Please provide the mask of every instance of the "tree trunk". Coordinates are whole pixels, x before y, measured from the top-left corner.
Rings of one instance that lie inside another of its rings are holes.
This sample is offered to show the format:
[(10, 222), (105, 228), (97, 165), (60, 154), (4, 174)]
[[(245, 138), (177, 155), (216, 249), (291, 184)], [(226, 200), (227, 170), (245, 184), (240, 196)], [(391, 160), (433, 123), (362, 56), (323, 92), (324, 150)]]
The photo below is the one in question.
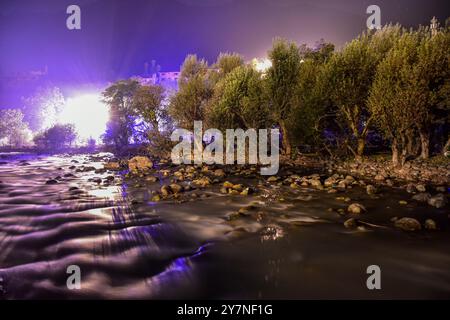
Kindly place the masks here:
[(365, 137), (359, 137), (357, 140), (357, 158), (361, 159), (364, 153), (365, 147)]
[(421, 144), (421, 158), (424, 159), (428, 159), (429, 157), (429, 153), (430, 145), (429, 147), (430, 139), (429, 134), (427, 131), (423, 130), (419, 131), (419, 132)]
[(392, 147), (391, 145), (392, 153), (392, 162), (395, 167), (398, 167), (400, 163), (399, 151), (398, 144), (395, 138), (392, 142)]
[(450, 136), (447, 141), (442, 150), (442, 154), (446, 155), (445, 154), (445, 153), (450, 147)]
[(284, 120), (281, 120), (279, 124), (280, 126), (282, 137), (282, 142), (284, 153), (285, 155), (290, 157), (291, 155), (291, 146), (287, 130)]

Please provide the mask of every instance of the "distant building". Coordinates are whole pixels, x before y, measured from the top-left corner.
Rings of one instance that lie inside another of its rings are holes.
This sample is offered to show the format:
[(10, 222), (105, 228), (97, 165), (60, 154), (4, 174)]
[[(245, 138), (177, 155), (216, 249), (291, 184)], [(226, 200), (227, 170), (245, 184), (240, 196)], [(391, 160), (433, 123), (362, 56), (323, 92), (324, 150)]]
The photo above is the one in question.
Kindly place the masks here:
[(144, 72), (143, 76), (135, 76), (131, 78), (136, 80), (142, 85), (159, 85), (163, 86), (167, 90), (178, 90), (178, 82), (180, 75), (180, 71), (164, 72), (160, 72), (160, 66), (156, 65), (153, 60), (151, 66), (146, 62), (144, 65)]

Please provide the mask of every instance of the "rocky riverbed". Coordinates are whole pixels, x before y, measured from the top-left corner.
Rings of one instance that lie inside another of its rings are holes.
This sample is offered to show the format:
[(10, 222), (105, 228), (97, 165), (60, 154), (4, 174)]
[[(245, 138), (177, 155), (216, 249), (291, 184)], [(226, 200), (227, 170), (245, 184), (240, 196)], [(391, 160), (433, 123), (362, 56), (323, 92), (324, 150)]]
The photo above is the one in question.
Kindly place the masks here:
[[(331, 298), (450, 298), (450, 247), (448, 189), (447, 181), (403, 180), (389, 172), (381, 176), (367, 174), (358, 166), (355, 171), (295, 165), (284, 165), (277, 176), (267, 177), (259, 175), (259, 168), (250, 166), (176, 166), (167, 161), (156, 161), (143, 157), (118, 161), (109, 154), (85, 155), (38, 156), (19, 154), (2, 154), (0, 161), (0, 297), (6, 299), (45, 298)], [(382, 274), (382, 290), (371, 291), (366, 288), (366, 267), (374, 264), (380, 266)], [(78, 265), (82, 273), (81, 290), (69, 290), (66, 285), (68, 265)]]

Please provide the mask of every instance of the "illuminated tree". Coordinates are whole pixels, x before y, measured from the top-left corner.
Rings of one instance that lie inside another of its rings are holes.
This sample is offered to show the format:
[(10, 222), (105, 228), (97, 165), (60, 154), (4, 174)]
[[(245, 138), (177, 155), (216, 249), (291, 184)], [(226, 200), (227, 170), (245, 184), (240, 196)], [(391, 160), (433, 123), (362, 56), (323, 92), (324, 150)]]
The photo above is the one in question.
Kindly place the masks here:
[(268, 97), (270, 101), (270, 108), (272, 113), (272, 117), (279, 126), (282, 134), (282, 143), (285, 154), (289, 156), (291, 153), (291, 147), (290, 134), (288, 131), (287, 121), (293, 107), (294, 102), (293, 98), (298, 84), (299, 78), (301, 59), (298, 47), (294, 43), (281, 39), (276, 39), (272, 48), (269, 52), (269, 57), (273, 65), (268, 70), (266, 78), (268, 89)]
[(351, 133), (352, 137), (356, 142), (356, 151), (349, 145), (350, 150), (355, 154), (357, 158), (361, 158), (364, 152), (367, 136), (373, 119), (367, 106), (367, 99), (375, 75), (376, 69), (379, 63), (395, 43), (402, 32), (400, 25), (392, 26), (388, 25), (374, 33), (370, 32), (364, 33), (346, 45), (341, 51), (334, 54), (328, 61), (324, 69), (323, 75), (327, 84), (329, 97), (340, 113)]
[(22, 100), (23, 105), (23, 109), (25, 116), (25, 120), (29, 123), (30, 127), (33, 131), (38, 131), (46, 129), (56, 123), (59, 114), (65, 104), (65, 100), (61, 90), (57, 87), (41, 87), (36, 90), (35, 94)]
[(31, 142), (31, 137), (32, 135), (27, 123), (23, 121), (24, 117), (23, 112), (19, 109), (4, 109), (0, 111), (0, 140), (4, 139), (7, 145), (17, 147), (21, 147), (27, 145)]
[(104, 102), (109, 106), (110, 114), (110, 119), (107, 125), (106, 132), (103, 137), (104, 144), (113, 144), (117, 150), (122, 148), (128, 146), (133, 135), (134, 131), (136, 117), (133, 108), (133, 97), (140, 86), (139, 82), (132, 80), (121, 80), (111, 85), (102, 93)]
[[(411, 155), (409, 145), (414, 142), (414, 134), (417, 130), (420, 137), (423, 158), (427, 158), (429, 154), (429, 133), (435, 127), (436, 121), (448, 121), (449, 92), (449, 59), (448, 54), (450, 47), (449, 33), (442, 31), (432, 35), (427, 28), (422, 28), (417, 31), (412, 31), (404, 34), (380, 64), (378, 68), (374, 83), (369, 99), (369, 105), (378, 125), (386, 137), (391, 140), (394, 165), (404, 165), (407, 156)], [(443, 110), (443, 119), (438, 119), (439, 109)]]
[(77, 136), (74, 125), (68, 124), (56, 124), (43, 132), (35, 136), (34, 141), (37, 147), (43, 149), (51, 151), (60, 151), (72, 146)]
[(194, 121), (199, 120), (203, 120), (204, 116), (204, 111), (207, 103), (212, 94), (212, 87), (207, 78), (208, 67), (206, 61), (197, 59), (196, 55), (188, 55), (185, 60), (182, 66), (179, 82), (179, 90), (171, 97), (168, 110), (170, 115), (177, 125), (184, 128), (189, 129), (193, 128)]
[(261, 73), (248, 66), (241, 66), (234, 69), (223, 79), (217, 83), (212, 101), (206, 115), (206, 119), (208, 126), (222, 129), (233, 128), (263, 128), (267, 126), (270, 118), (265, 89), (263, 81), (261, 77)]

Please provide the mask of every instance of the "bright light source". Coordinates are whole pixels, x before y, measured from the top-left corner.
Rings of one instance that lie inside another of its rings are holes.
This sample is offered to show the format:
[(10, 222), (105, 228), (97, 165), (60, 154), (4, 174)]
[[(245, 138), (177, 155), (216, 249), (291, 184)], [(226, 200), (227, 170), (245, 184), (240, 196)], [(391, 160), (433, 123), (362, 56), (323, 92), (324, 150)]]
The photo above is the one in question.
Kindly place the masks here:
[(95, 94), (87, 94), (67, 99), (65, 107), (59, 116), (58, 122), (64, 124), (70, 123), (74, 125), (78, 135), (78, 139), (79, 143), (85, 143), (89, 138), (93, 138), (99, 143), (101, 135), (106, 131), (106, 124), (109, 119), (108, 107), (101, 101), (99, 96)]
[(263, 72), (263, 73), (272, 66), (272, 62), (267, 58), (257, 59), (259, 58), (255, 58), (252, 60), (252, 64), (256, 71)]

